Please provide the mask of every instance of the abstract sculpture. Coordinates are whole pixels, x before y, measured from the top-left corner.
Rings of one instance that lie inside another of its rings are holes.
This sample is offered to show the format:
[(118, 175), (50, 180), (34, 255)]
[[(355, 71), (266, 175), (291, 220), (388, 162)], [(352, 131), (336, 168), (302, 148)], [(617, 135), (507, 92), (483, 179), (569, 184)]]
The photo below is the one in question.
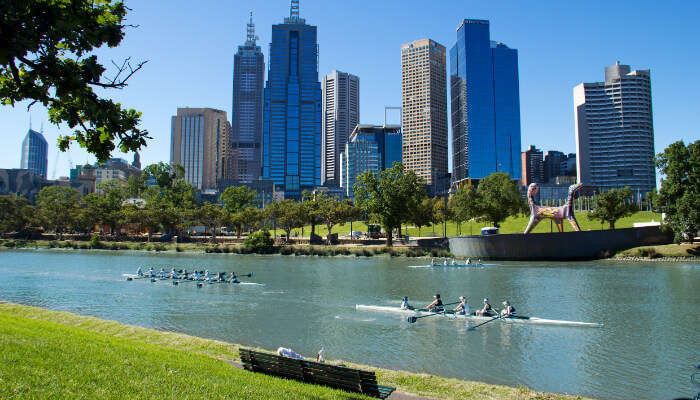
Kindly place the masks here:
[(568, 200), (565, 205), (558, 207), (546, 207), (540, 206), (535, 203), (534, 196), (539, 189), (537, 183), (531, 183), (528, 188), (527, 196), (531, 214), (530, 220), (523, 234), (530, 233), (542, 219), (552, 219), (557, 226), (559, 232), (563, 232), (563, 227), (562, 223), (564, 219), (568, 220), (575, 231), (580, 231), (574, 212), (573, 201), (575, 192), (579, 190), (583, 185), (580, 183), (569, 186)]

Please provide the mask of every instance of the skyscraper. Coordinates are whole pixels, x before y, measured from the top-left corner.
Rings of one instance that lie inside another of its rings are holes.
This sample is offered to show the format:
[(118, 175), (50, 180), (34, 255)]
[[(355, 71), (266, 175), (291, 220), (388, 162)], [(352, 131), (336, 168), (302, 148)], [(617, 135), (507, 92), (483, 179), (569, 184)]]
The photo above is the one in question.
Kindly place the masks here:
[(273, 180), (277, 187), (283, 188), (286, 198), (299, 199), (303, 190), (310, 190), (321, 184), (321, 89), (318, 77), (318, 60), (317, 27), (306, 24), (305, 20), (299, 17), (299, 0), (291, 0), (290, 17), (284, 19), (284, 24), (273, 25), (270, 47), (268, 78), (264, 93), (264, 128), (262, 148), (263, 178)]
[(656, 180), (654, 162), (654, 139), (650, 74), (649, 70), (630, 70), (630, 65), (621, 65), (618, 60), (616, 65), (605, 67), (605, 82), (583, 83), (576, 86), (573, 91), (575, 108), (578, 181), (586, 185), (591, 185), (606, 189), (628, 186), (643, 193), (656, 189)]
[(544, 182), (552, 182), (556, 176), (566, 176), (567, 159), (567, 155), (562, 152), (550, 150), (546, 152), (544, 159)]
[(448, 147), (446, 69), (446, 58), (445, 47), (430, 39), (422, 39), (401, 46), (402, 72), (402, 110), (403, 132), (403, 164), (424, 179), (428, 185), (432, 185), (437, 181), (441, 181), (448, 172)]
[(542, 151), (531, 145), (527, 151), (521, 153), (522, 173), (521, 181), (522, 185), (527, 186), (532, 183), (545, 183), (544, 177), (543, 156)]
[(261, 174), (261, 145), (263, 133), (263, 107), (264, 57), (260, 47), (256, 44), (255, 25), (253, 24), (251, 11), (250, 21), (247, 25), (247, 39), (244, 45), (238, 47), (234, 60), (233, 84), (231, 153), (230, 178), (245, 181), (257, 180)]
[(502, 43), (490, 41), (489, 21), (466, 19), (457, 27), (457, 41), (450, 51), (451, 118), (453, 137), (453, 179), (458, 181), (467, 178), (481, 179), (494, 172), (507, 172), (514, 180), (521, 177), (520, 159), (520, 120), (519, 97), (518, 56), (516, 49), (512, 49)]
[(359, 78), (354, 75), (338, 71), (334, 71), (323, 77), (322, 86), (323, 111), (322, 118), (322, 184), (328, 186), (339, 186), (339, 155), (343, 151), (351, 133), (359, 123)]
[(367, 171), (375, 173), (392, 167), (395, 162), (402, 162), (402, 135), (400, 126), (389, 126), (357, 125), (354, 129), (339, 158), (339, 176), (340, 184), (346, 196), (354, 197), (354, 185), (357, 176)]
[(22, 143), (21, 154), (21, 169), (27, 169), (34, 173), (47, 178), (47, 165), (48, 147), (47, 142), (41, 133), (33, 130), (30, 128)]
[(217, 180), (227, 178), (227, 165), (229, 165), (231, 128), (225, 111), (208, 108), (177, 108), (177, 115), (172, 117), (171, 124), (171, 145), (170, 160), (171, 164), (181, 164), (185, 169), (185, 180), (199, 190), (217, 189)]

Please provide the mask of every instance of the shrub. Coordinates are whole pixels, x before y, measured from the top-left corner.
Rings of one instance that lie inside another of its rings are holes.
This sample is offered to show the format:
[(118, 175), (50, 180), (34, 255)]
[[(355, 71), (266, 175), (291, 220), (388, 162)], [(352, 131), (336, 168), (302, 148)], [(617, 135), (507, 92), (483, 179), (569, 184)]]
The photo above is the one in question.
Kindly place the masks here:
[(48, 247), (50, 248), (54, 248), (58, 246), (58, 243), (55, 241), (52, 240), (48, 242)]
[(166, 251), (167, 249), (165, 245), (160, 243), (155, 245), (154, 246), (154, 250), (158, 252), (162, 251)]
[(287, 246), (284, 246), (280, 248), (279, 252), (283, 255), (290, 255), (294, 253), (294, 251), (291, 247)]
[(9, 248), (14, 248), (15, 246), (15, 242), (10, 240), (9, 241), (5, 241), (3, 242), (3, 246)]
[(274, 241), (271, 237), (269, 231), (257, 231), (245, 238), (244, 246), (249, 250), (256, 253), (270, 253), (274, 248)]
[(89, 242), (90, 247), (94, 249), (99, 249), (104, 247), (100, 241), (100, 236), (97, 234), (93, 234)]

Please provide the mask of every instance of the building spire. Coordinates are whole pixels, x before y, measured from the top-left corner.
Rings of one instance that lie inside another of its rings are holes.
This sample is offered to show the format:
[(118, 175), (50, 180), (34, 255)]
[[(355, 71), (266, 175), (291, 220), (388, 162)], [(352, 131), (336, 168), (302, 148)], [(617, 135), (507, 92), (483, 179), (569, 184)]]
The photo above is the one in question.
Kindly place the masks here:
[(299, 19), (299, 0), (291, 0), (290, 11), (290, 19), (294, 20)]
[(253, 22), (253, 13), (254, 12), (250, 11), (250, 19), (248, 24), (247, 25), (247, 39), (246, 44), (250, 46), (254, 46), (256, 44), (256, 40), (257, 38), (255, 34), (255, 25)]

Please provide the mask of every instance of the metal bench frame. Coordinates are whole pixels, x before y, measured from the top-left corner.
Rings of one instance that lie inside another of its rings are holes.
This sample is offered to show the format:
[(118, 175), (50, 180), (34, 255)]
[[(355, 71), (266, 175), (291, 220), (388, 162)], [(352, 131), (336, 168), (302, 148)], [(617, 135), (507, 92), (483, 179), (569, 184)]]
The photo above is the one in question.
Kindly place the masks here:
[(241, 348), (239, 350), (240, 358), (246, 370), (268, 374), (296, 380), (308, 383), (321, 385), (344, 390), (350, 392), (361, 393), (381, 399), (386, 399), (396, 388), (378, 385), (374, 372), (292, 358)]

